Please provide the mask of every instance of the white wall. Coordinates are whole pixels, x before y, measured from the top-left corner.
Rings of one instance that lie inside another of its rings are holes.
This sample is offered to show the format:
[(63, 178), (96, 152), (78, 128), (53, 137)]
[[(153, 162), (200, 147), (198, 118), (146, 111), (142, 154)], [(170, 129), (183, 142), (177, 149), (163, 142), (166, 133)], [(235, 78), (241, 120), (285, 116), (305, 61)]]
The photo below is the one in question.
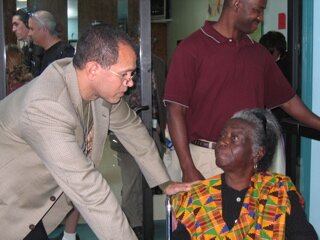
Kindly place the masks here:
[(285, 35), (286, 37), (287, 35), (287, 18), (286, 19), (286, 29), (278, 29), (278, 14), (281, 13), (285, 13), (287, 17), (287, 14), (287, 0), (270, 0), (272, 1), (268, 1), (267, 7), (264, 13), (264, 21), (265, 19), (263, 26), (263, 33), (265, 33), (271, 30), (279, 31)]
[(175, 49), (177, 44), (177, 40), (181, 40), (203, 25), (204, 22), (207, 17), (208, 4), (208, 0), (171, 0), (171, 17), (172, 21), (168, 23), (168, 30), (167, 39), (168, 39), (167, 43), (168, 51), (167, 49), (168, 57), (168, 62), (170, 62), (171, 57)]
[(78, 38), (78, 18), (71, 18), (73, 19), (68, 19), (68, 40), (77, 40)]

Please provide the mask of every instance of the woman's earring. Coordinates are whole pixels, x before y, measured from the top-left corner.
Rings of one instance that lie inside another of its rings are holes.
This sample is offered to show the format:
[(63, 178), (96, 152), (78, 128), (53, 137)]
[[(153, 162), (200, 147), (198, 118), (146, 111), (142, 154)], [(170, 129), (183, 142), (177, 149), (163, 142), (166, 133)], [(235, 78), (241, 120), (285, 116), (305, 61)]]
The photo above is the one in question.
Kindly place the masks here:
[(254, 172), (257, 173), (257, 170), (258, 166), (256, 161), (254, 164)]

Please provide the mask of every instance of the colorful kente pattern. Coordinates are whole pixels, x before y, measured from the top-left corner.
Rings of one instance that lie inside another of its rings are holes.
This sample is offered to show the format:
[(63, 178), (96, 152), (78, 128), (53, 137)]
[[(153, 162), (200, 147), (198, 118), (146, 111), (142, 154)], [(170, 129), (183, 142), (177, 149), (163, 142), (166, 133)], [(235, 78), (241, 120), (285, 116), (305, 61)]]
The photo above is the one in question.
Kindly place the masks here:
[(287, 191), (296, 191), (302, 202), (302, 197), (297, 191), (289, 177), (267, 171), (255, 174), (251, 179), (251, 186), (246, 193), (240, 213), (240, 215), (232, 229), (229, 229), (222, 216), (221, 175), (199, 182), (194, 184), (191, 191), (184, 193), (177, 194), (172, 197), (172, 206), (178, 220), (185, 225), (193, 240), (243, 240), (272, 239), (280, 240), (285, 239), (285, 223), (286, 213), (290, 214), (291, 206)]

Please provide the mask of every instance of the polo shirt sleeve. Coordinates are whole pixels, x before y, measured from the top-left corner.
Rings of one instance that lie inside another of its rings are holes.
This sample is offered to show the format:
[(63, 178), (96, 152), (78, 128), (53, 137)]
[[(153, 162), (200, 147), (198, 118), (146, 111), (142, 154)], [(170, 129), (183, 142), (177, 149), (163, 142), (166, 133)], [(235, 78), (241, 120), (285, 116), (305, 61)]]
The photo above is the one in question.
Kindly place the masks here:
[(273, 59), (268, 57), (266, 60), (265, 75), (264, 101), (267, 108), (274, 108), (279, 106), (288, 101), (295, 96), (295, 92), (276, 63)]
[(165, 89), (164, 100), (165, 101), (175, 102), (188, 107), (190, 102), (190, 98), (192, 95), (194, 85), (195, 87), (196, 75), (197, 75), (196, 70), (197, 66), (195, 57), (192, 54), (188, 45), (181, 42), (173, 56), (172, 60), (167, 77)]

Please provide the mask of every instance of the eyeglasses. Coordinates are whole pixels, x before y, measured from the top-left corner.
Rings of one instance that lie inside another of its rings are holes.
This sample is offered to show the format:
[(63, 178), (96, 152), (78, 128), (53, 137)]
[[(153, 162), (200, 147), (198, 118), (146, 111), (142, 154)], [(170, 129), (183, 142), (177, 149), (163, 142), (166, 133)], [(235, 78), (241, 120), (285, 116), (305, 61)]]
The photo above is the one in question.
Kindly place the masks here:
[(114, 70), (109, 69), (110, 72), (121, 79), (125, 84), (127, 84), (136, 77), (136, 71), (132, 71), (131, 73), (128, 72), (121, 74), (118, 73), (113, 71)]

